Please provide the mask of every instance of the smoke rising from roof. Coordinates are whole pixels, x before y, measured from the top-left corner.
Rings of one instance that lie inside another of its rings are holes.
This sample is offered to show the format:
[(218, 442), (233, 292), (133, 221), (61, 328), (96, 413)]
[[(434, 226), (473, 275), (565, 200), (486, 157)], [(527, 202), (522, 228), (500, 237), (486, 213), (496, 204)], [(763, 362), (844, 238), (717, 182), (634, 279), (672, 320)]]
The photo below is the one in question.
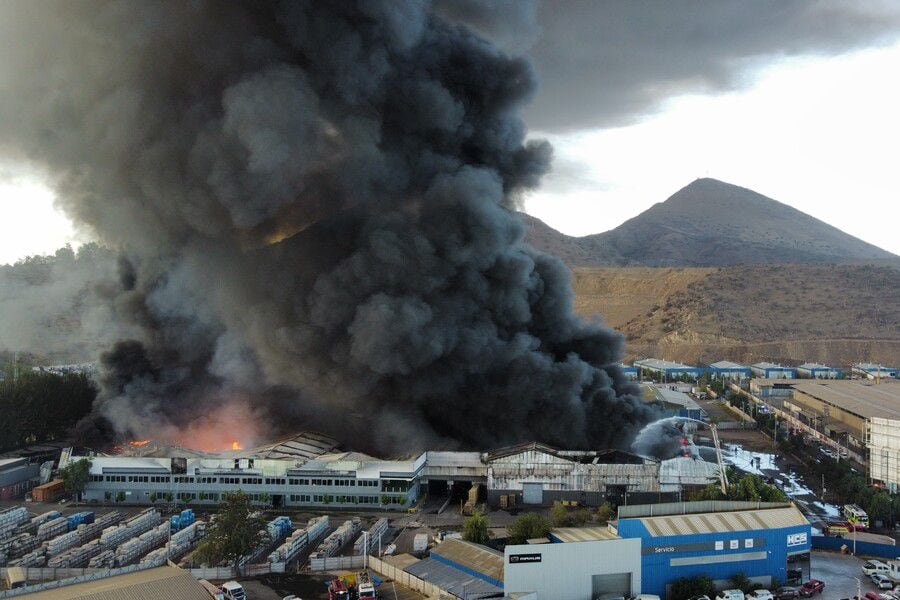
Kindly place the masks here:
[(338, 433), (360, 448), (407, 449), (433, 444), (467, 447), (537, 439), (569, 448), (619, 445), (652, 416), (616, 367), (624, 344), (619, 334), (573, 315), (568, 272), (560, 262), (523, 245), (523, 226), (512, 210), (520, 193), (536, 186), (551, 161), (549, 144), (527, 141), (519, 111), (534, 91), (534, 75), (527, 60), (505, 54), (470, 30), (435, 17), (424, 2), (368, 1), (323, 3), (11, 2), (4, 5), (0, 31), (11, 51), (0, 58), (0, 152), (24, 157), (52, 173), (63, 207), (100, 240), (122, 251), (117, 283), (108, 303), (113, 317), (131, 335), (103, 353), (102, 393), (94, 417), (81, 425), (85, 439), (107, 435), (109, 426), (124, 434), (181, 431), (200, 421), (228, 426), (210, 414), (243, 414), (283, 429), (304, 425)]

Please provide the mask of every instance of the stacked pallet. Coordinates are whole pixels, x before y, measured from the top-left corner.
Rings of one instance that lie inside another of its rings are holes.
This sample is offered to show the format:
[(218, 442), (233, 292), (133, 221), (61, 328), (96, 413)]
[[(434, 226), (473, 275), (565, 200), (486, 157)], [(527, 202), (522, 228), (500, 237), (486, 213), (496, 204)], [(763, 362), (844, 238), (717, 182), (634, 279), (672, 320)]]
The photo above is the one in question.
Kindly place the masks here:
[(41, 542), (49, 540), (69, 531), (68, 520), (66, 517), (58, 517), (42, 524), (38, 527), (36, 536), (38, 541)]
[(381, 518), (372, 525), (367, 532), (361, 534), (354, 544), (353, 555), (369, 554), (377, 546), (382, 538), (388, 532), (388, 520), (385, 518)]
[(329, 524), (329, 516), (321, 516), (309, 520), (308, 525), (304, 528), (295, 530), (278, 548), (269, 555), (268, 560), (271, 563), (288, 562), (292, 560), (313, 543), (327, 531)]
[(57, 568), (82, 568), (87, 566), (90, 560), (99, 555), (103, 550), (99, 540), (95, 539), (83, 545), (51, 558), (47, 562), (47, 566)]
[(205, 533), (206, 525), (203, 521), (197, 521), (192, 524), (172, 535), (170, 542), (163, 547), (152, 551), (147, 554), (141, 559), (140, 564), (150, 566), (160, 566), (165, 564), (167, 560), (176, 561), (189, 552), (194, 545), (202, 538)]
[(88, 567), (91, 568), (111, 568), (115, 566), (115, 554), (112, 550), (102, 549), (99, 554), (89, 560)]
[(361, 522), (358, 517), (351, 520), (346, 521), (332, 533), (328, 535), (325, 539), (310, 556), (310, 559), (326, 558), (336, 555), (344, 545), (357, 535), (361, 527)]
[(126, 566), (134, 562), (149, 551), (165, 543), (170, 533), (170, 523), (166, 522), (146, 532), (135, 538), (130, 539), (118, 547), (115, 552), (116, 566)]

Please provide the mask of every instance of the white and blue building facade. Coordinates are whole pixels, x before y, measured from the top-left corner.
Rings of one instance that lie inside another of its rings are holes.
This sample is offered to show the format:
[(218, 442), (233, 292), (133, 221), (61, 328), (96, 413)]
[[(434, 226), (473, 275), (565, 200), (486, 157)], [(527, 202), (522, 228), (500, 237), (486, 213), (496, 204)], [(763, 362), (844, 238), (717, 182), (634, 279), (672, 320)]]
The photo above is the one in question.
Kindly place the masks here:
[(805, 363), (797, 367), (797, 372), (800, 378), (821, 379), (838, 379), (842, 378), (842, 373), (841, 369), (816, 363)]
[(706, 369), (702, 367), (695, 367), (675, 362), (652, 358), (646, 358), (633, 361), (633, 366), (640, 372), (645, 372), (659, 375), (665, 379), (675, 379), (686, 377), (693, 379), (697, 379), (705, 373)]
[(894, 377), (900, 377), (900, 369), (872, 363), (861, 363), (853, 365), (852, 369), (853, 373), (860, 375), (865, 378), (870, 379)]
[(727, 379), (740, 381), (748, 379), (753, 376), (750, 367), (729, 361), (719, 361), (709, 365), (707, 370), (714, 379)]
[[(681, 504), (622, 507), (615, 528), (617, 535), (623, 538), (641, 538), (641, 593), (655, 594), (665, 599), (670, 585), (679, 578), (703, 575), (711, 578), (718, 590), (729, 587), (728, 579), (738, 573), (744, 573), (753, 581), (769, 589), (787, 582), (797, 583), (809, 579), (809, 553), (811, 546), (811, 526), (796, 507), (789, 503), (728, 503), (693, 502)], [(718, 509), (711, 511), (711, 504), (719, 505)], [(725, 510), (731, 508), (741, 507), (745, 510)]]
[(770, 379), (795, 379), (797, 376), (797, 370), (792, 367), (788, 367), (778, 364), (766, 362), (755, 363), (750, 367), (753, 374), (758, 377)]

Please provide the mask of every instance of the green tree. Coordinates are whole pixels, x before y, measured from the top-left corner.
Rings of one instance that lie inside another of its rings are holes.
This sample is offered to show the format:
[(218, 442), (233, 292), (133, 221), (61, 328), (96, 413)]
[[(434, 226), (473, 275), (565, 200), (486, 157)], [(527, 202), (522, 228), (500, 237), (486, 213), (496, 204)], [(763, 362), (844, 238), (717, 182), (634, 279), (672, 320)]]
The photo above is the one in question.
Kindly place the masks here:
[(666, 596), (672, 600), (688, 600), (693, 597), (705, 595), (711, 598), (715, 597), (715, 589), (712, 580), (708, 577), (701, 575), (689, 578), (684, 577), (676, 580), (672, 585), (671, 592)]
[(609, 502), (605, 502), (597, 508), (597, 521), (602, 524), (608, 523), (615, 513), (613, 506)]
[(754, 589), (754, 585), (748, 576), (743, 572), (737, 572), (729, 578), (729, 583), (732, 589), (739, 589), (745, 593), (748, 593)]
[(892, 500), (890, 495), (884, 491), (878, 491), (871, 495), (867, 502), (863, 506), (870, 519), (878, 520), (886, 522), (889, 521), (892, 515)]
[(463, 539), (467, 541), (479, 544), (485, 544), (489, 541), (488, 526), (488, 521), (487, 516), (480, 511), (475, 510), (472, 515), (466, 518), (464, 522), (463, 533)]
[(559, 501), (555, 501), (552, 506), (550, 512), (550, 519), (555, 527), (569, 527), (573, 525), (574, 521), (573, 517), (565, 506)]
[(546, 537), (552, 528), (551, 522), (547, 518), (540, 514), (536, 513), (526, 513), (515, 520), (508, 528), (508, 538), (510, 544), (523, 544), (529, 539)]
[(263, 520), (254, 515), (250, 497), (241, 491), (225, 493), (214, 520), (208, 530), (207, 534), (197, 548), (196, 558), (204, 564), (215, 565), (225, 560), (234, 565), (240, 557), (248, 553), (262, 543), (265, 532)]
[(84, 458), (71, 462), (64, 467), (59, 473), (67, 491), (75, 496), (76, 500), (80, 500), (81, 495), (85, 488), (90, 476), (91, 460)]

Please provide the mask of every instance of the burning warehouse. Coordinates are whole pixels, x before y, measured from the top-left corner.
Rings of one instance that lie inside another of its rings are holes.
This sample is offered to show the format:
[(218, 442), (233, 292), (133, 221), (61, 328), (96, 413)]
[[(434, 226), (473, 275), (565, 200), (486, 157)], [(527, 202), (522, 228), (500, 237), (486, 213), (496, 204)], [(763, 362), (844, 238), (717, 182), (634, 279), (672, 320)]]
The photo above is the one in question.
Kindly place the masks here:
[[(259, 506), (294, 507), (392, 509), (403, 510), (417, 503), (427, 490), (431, 497), (448, 497), (476, 486), (486, 489), (488, 504), (500, 505), (504, 496), (508, 505), (547, 505), (559, 499), (594, 506), (611, 499), (617, 503), (660, 500), (675, 497), (682, 485), (692, 485), (695, 481), (671, 477), (670, 463), (619, 450), (591, 451), (563, 451), (535, 442), (487, 452), (428, 451), (395, 461), (341, 450), (336, 441), (319, 433), (305, 432), (275, 443), (251, 449), (210, 453), (149, 443), (129, 447), (121, 454), (109, 456), (92, 455), (90, 477), (83, 496), (86, 501), (135, 504), (178, 501), (198, 505), (216, 505), (224, 493), (242, 489)], [(703, 462), (702, 473), (714, 478), (716, 472)], [(664, 488), (660, 484), (661, 471), (669, 475)], [(82, 458), (65, 453), (66, 461)]]
[(502, 496), (507, 496), (507, 504), (548, 505), (556, 501), (573, 501), (587, 505), (597, 505), (608, 499), (623, 502), (626, 496), (635, 499), (659, 501), (659, 478), (660, 464), (658, 460), (619, 450), (593, 451), (562, 451), (543, 444), (531, 443), (504, 448), (486, 454), (488, 502), (493, 505), (500, 504)]

